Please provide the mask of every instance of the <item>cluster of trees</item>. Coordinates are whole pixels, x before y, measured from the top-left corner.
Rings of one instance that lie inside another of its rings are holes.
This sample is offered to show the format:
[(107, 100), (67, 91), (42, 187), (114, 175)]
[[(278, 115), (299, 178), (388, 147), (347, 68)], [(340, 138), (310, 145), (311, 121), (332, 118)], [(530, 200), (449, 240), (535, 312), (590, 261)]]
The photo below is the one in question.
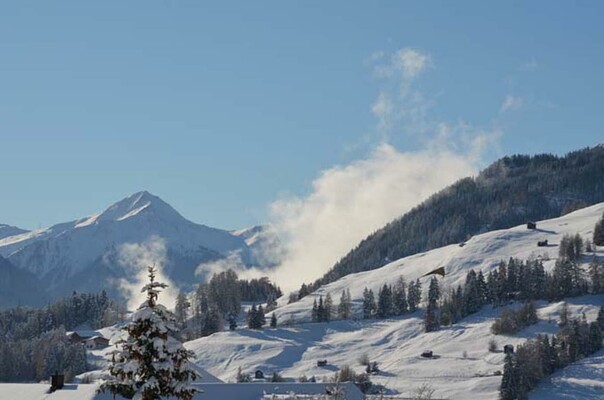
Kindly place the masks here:
[(537, 318), (536, 308), (532, 302), (528, 302), (521, 306), (519, 309), (515, 310), (506, 309), (502, 311), (498, 319), (491, 325), (491, 332), (494, 334), (513, 334), (528, 326), (532, 325), (538, 322), (538, 316)]
[(602, 329), (604, 329), (604, 317), (599, 321), (588, 323), (584, 315), (582, 319), (573, 319), (564, 326), (559, 333), (550, 337), (546, 335), (540, 335), (535, 339), (517, 347), (516, 354), (506, 354), (503, 375), (500, 391), (500, 399), (505, 400), (527, 399), (529, 391), (534, 388), (542, 378), (567, 365), (600, 350), (602, 346)]
[(418, 279), (414, 282), (407, 284), (403, 277), (400, 277), (394, 285), (383, 285), (378, 292), (376, 301), (374, 293), (372, 289), (365, 288), (363, 294), (363, 318), (367, 319), (375, 317), (380, 318), (403, 315), (409, 313), (415, 312), (419, 306), (421, 299), (421, 284)]
[(241, 295), (241, 300), (248, 302), (259, 302), (275, 300), (283, 295), (280, 288), (271, 282), (268, 277), (263, 277), (258, 279), (244, 280), (239, 280), (239, 291)]
[(37, 381), (48, 378), (50, 374), (59, 371), (65, 372), (68, 382), (76, 375), (86, 371), (86, 350), (81, 344), (72, 344), (66, 336), (66, 331), (83, 324), (96, 328), (112, 325), (123, 319), (126, 307), (109, 299), (104, 291), (97, 294), (72, 293), (72, 295), (40, 309), (20, 307), (4, 310), (0, 314), (0, 381), (8, 382)]
[(229, 322), (229, 328), (233, 330), (237, 328), (237, 319), (240, 313), (242, 301), (266, 302), (268, 308), (262, 311), (268, 311), (275, 307), (277, 298), (282, 295), (281, 290), (266, 278), (247, 280), (240, 280), (235, 272), (230, 270), (213, 275), (209, 282), (200, 284), (192, 297), (182, 293), (178, 296), (175, 309), (176, 319), (180, 329), (181, 338), (188, 340), (209, 335), (216, 332), (223, 330), (225, 321)]
[(248, 312), (247, 317), (247, 324), (248, 328), (253, 329), (262, 329), (266, 322), (265, 313), (263, 308), (260, 304), (256, 309), (256, 305), (252, 305), (252, 306)]
[(586, 247), (587, 247), (582, 238), (579, 234), (571, 235), (566, 233), (561, 240), (559, 246), (559, 257), (567, 260), (573, 262), (577, 262), (581, 260), (584, 251)]
[[(519, 311), (535, 308), (529, 303), (534, 300), (558, 301), (566, 297), (572, 297), (587, 294), (604, 294), (604, 264), (597, 262), (595, 257), (586, 273), (579, 265), (583, 248), (583, 241), (579, 235), (571, 235), (563, 237), (560, 256), (551, 272), (546, 272), (540, 258), (526, 261), (513, 258), (501, 262), (497, 268), (489, 272), (486, 277), (481, 271), (470, 270), (466, 276), (465, 283), (443, 293), (436, 277), (431, 278), (424, 316), (425, 331), (435, 331), (442, 325), (450, 325), (469, 315), (478, 311), (486, 304), (505, 305), (512, 301), (521, 301), (529, 304)], [(407, 284), (402, 276), (394, 285), (382, 285), (376, 297), (372, 289), (364, 288), (362, 309), (364, 318), (385, 318), (415, 312), (421, 301), (422, 288), (419, 280)], [(340, 298), (340, 303), (335, 311), (329, 294), (314, 301), (312, 315), (315, 322), (328, 322), (335, 316), (341, 319), (348, 319), (352, 316), (350, 292), (344, 289)], [(525, 324), (523, 316), (512, 311), (505, 311), (502, 315), (500, 324), (504, 325), (503, 331), (511, 331)]]
[[(515, 156), (502, 158), (491, 165), (474, 178), (465, 178), (436, 194), (404, 215), (369, 236), (353, 249), (320, 279), (307, 286), (305, 292), (309, 293), (348, 274), (379, 268), (392, 260), (447, 245), (461, 242), (480, 232), (507, 228), (531, 221), (556, 217), (568, 210), (604, 201), (604, 186), (601, 182), (601, 172), (604, 167), (604, 148), (597, 147), (573, 152), (563, 157), (547, 154), (532, 156)], [(599, 233), (601, 239), (593, 241), (598, 245), (604, 245), (604, 235)]]
[(126, 311), (124, 306), (109, 299), (105, 291), (97, 294), (90, 294), (73, 292), (71, 296), (62, 299), (45, 307), (37, 309), (25, 307), (12, 308), (0, 311), (0, 337), (12, 340), (31, 339), (36, 337), (45, 332), (62, 327), (68, 330), (72, 329), (81, 324), (88, 324), (94, 329), (114, 324), (123, 319)]
[[(432, 279), (425, 315), (426, 330), (432, 330), (437, 329), (439, 325), (450, 325), (471, 314), (478, 311), (486, 304), (504, 305), (512, 301), (518, 301), (529, 302), (535, 300), (559, 301), (564, 298), (588, 294), (604, 294), (604, 265), (593, 260), (587, 273), (574, 261), (563, 257), (558, 259), (551, 273), (545, 272), (542, 261), (538, 260), (523, 261), (511, 258), (506, 262), (502, 261), (497, 269), (490, 272), (486, 278), (481, 271), (477, 273), (473, 270), (467, 273), (465, 283), (441, 295), (436, 279)], [(506, 315), (503, 321), (506, 326), (513, 320), (512, 315)]]
[(324, 301), (322, 296), (319, 297), (319, 301), (314, 300), (313, 305), (311, 316), (313, 322), (328, 322), (331, 320), (333, 311), (333, 302), (330, 294), (328, 293), (326, 296)]
[(458, 321), (466, 316), (479, 310), (486, 304), (503, 305), (513, 301), (528, 301), (539, 300), (558, 301), (566, 297), (578, 296), (590, 293), (595, 294), (604, 294), (604, 266), (594, 260), (590, 266), (587, 275), (577, 263), (565, 258), (558, 259), (551, 273), (545, 272), (542, 261), (538, 260), (523, 261), (512, 258), (507, 262), (501, 262), (497, 270), (493, 270), (485, 278), (482, 272), (469, 271), (464, 285), (448, 292), (440, 303), (440, 320), (443, 325), (449, 325)]
[(81, 344), (71, 344), (66, 335), (65, 329), (61, 327), (44, 332), (30, 339), (8, 340), (0, 340), (0, 382), (29, 382), (49, 379), (50, 375), (58, 371), (65, 373), (65, 379), (69, 382), (77, 375), (87, 370), (86, 353), (85, 347)]

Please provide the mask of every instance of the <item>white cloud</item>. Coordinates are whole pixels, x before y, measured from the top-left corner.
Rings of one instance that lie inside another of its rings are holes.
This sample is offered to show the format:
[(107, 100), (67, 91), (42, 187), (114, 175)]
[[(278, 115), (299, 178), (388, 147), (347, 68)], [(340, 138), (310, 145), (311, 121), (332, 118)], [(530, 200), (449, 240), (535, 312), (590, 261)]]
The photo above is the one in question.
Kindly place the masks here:
[(378, 118), (380, 126), (385, 127), (391, 119), (391, 116), (394, 111), (394, 106), (392, 101), (386, 93), (379, 93), (378, 97), (373, 105), (371, 110), (374, 115)]
[(378, 77), (391, 77), (398, 74), (404, 81), (409, 81), (419, 76), (431, 63), (430, 56), (418, 50), (410, 48), (404, 48), (389, 54), (382, 52), (375, 53), (369, 58), (369, 62), (376, 63), (385, 59), (387, 62), (375, 65), (374, 72)]
[(500, 113), (503, 113), (509, 111), (517, 110), (523, 106), (524, 102), (523, 98), (517, 96), (511, 95), (507, 95), (504, 100), (500, 108)]
[[(242, 279), (249, 279), (260, 278), (267, 275), (267, 269), (262, 269), (248, 266), (243, 263), (240, 254), (234, 252), (222, 259), (217, 260), (201, 264), (196, 268), (196, 275), (202, 276), (207, 280), (213, 275), (219, 273), (229, 270), (229, 269), (233, 271)], [(267, 254), (272, 249), (267, 249)]]
[(128, 300), (128, 309), (131, 310), (135, 309), (146, 300), (146, 294), (141, 292), (141, 288), (148, 282), (147, 269), (148, 266), (155, 266), (158, 271), (156, 280), (168, 284), (167, 288), (163, 290), (159, 297), (159, 302), (169, 308), (173, 308), (178, 293), (178, 289), (167, 277), (163, 272), (163, 267), (166, 261), (166, 248), (164, 240), (156, 236), (153, 236), (143, 243), (128, 243), (121, 245), (118, 249), (118, 263), (124, 267), (129, 273), (132, 279), (128, 280), (121, 280), (119, 283), (123, 294)]
[(436, 149), (417, 152), (399, 152), (391, 145), (381, 144), (365, 159), (355, 161), (345, 166), (337, 166), (324, 171), (313, 181), (311, 193), (305, 197), (294, 197), (275, 201), (271, 207), (272, 223), (283, 241), (287, 256), (281, 265), (269, 275), (286, 289), (297, 288), (301, 282), (308, 282), (319, 277), (370, 233), (382, 227), (393, 219), (403, 214), (435, 192), (460, 178), (476, 173), (476, 165), (468, 158), (444, 149)]
[[(370, 109), (377, 119), (376, 131), (379, 142), (367, 156), (343, 166), (335, 166), (321, 172), (312, 183), (312, 189), (308, 195), (282, 198), (270, 206), (271, 222), (285, 247), (286, 257), (280, 266), (271, 271), (270, 277), (287, 290), (295, 289), (303, 282), (309, 282), (321, 276), (363, 239), (392, 220), (402, 215), (434, 193), (459, 179), (476, 173), (481, 165), (483, 154), (497, 144), (501, 131), (495, 128), (484, 129), (462, 121), (452, 123), (431, 118), (430, 113), (434, 100), (414, 88), (414, 84), (427, 69), (433, 66), (431, 56), (417, 49), (404, 48), (397, 51), (373, 53), (365, 62), (373, 68), (374, 76), (378, 78), (379, 93)], [(418, 141), (422, 148), (416, 151), (399, 151), (389, 143), (391, 138), (401, 135)]]

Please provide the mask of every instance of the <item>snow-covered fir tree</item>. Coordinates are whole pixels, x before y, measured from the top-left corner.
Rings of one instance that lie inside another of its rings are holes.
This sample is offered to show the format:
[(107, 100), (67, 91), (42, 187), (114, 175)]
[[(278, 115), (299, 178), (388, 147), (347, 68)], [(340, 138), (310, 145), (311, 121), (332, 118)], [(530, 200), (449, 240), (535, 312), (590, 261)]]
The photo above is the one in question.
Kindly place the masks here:
[(276, 328), (277, 326), (278, 321), (277, 320), (277, 316), (275, 312), (273, 312), (271, 316), (270, 325), (271, 328)]
[(155, 281), (156, 269), (150, 266), (148, 269), (149, 283), (142, 288), (142, 292), (146, 292), (147, 298), (132, 315), (131, 321), (123, 329), (127, 335), (116, 344), (116, 349), (111, 354), (111, 360), (109, 368), (110, 379), (103, 383), (100, 390), (118, 394), (124, 397), (137, 400), (152, 400), (167, 396), (185, 400), (192, 399), (197, 390), (191, 384), (198, 377), (189, 360), (193, 355), (175, 337), (177, 332), (173, 314), (157, 302), (159, 293), (168, 285)]
[(421, 301), (421, 293), (422, 291), (420, 282), (418, 278), (415, 283), (411, 282), (409, 283), (407, 299), (408, 306), (409, 312), (413, 313), (416, 311)]
[(401, 315), (408, 312), (408, 307), (406, 291), (406, 284), (405, 279), (401, 276), (397, 281), (392, 291), (392, 299), (394, 310), (397, 315)]
[(424, 317), (425, 331), (430, 332), (437, 330), (440, 326), (440, 317), (439, 313), (438, 302), (440, 298), (440, 291), (437, 279), (433, 277), (430, 282), (428, 294), (428, 300), (426, 308)]
[(323, 318), (323, 322), (329, 322), (331, 319), (332, 314), (333, 310), (333, 301), (330, 293), (327, 293), (325, 300), (324, 307)]
[(376, 307), (375, 297), (373, 291), (370, 289), (365, 288), (363, 294), (363, 318), (367, 319), (372, 317), (375, 313)]
[(351, 298), (349, 289), (345, 290), (343, 290), (340, 298), (340, 302), (338, 306), (338, 310), (337, 310), (339, 318), (344, 319), (349, 319), (351, 316)]
[(384, 318), (389, 316), (393, 314), (392, 293), (390, 286), (384, 284), (382, 288), (378, 291), (378, 298), (377, 309), (376, 314), (378, 318)]

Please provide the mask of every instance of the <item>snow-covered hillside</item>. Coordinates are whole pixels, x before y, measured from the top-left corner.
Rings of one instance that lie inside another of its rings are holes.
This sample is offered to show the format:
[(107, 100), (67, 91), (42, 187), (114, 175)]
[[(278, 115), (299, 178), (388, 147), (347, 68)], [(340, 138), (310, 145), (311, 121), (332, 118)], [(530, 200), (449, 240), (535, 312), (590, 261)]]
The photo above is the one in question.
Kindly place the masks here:
[(53, 294), (67, 293), (75, 289), (79, 291), (97, 291), (110, 285), (112, 280), (126, 276), (132, 272), (124, 271), (120, 262), (120, 248), (124, 243), (138, 244), (153, 240), (160, 241), (165, 250), (165, 271), (169, 278), (180, 284), (191, 284), (200, 280), (195, 275), (195, 269), (201, 263), (216, 260), (235, 253), (246, 265), (250, 258), (250, 250), (244, 239), (227, 231), (213, 228), (188, 221), (169, 205), (156, 196), (144, 191), (132, 195), (112, 205), (102, 212), (79, 220), (55, 225), (49, 228), (28, 232), (22, 232), (0, 239), (0, 255), (5, 256), (14, 266), (31, 272), (45, 282)]
[[(328, 292), (336, 302), (342, 291), (349, 288), (353, 302), (353, 307), (359, 317), (361, 315), (362, 293), (365, 287), (372, 289), (376, 293), (385, 284), (393, 284), (401, 275), (408, 281), (416, 279), (438, 267), (444, 267), (447, 275), (441, 282), (444, 287), (455, 287), (464, 282), (467, 272), (471, 269), (477, 271), (482, 270), (485, 274), (496, 267), (500, 261), (513, 257), (524, 259), (542, 257), (546, 270), (552, 269), (558, 254), (558, 244), (563, 235), (579, 233), (586, 239), (591, 240), (594, 226), (604, 212), (604, 202), (558, 218), (538, 222), (535, 230), (527, 229), (525, 225), (503, 230), (494, 231), (475, 236), (468, 240), (464, 246), (452, 245), (417, 254), (394, 261), (379, 269), (349, 275), (322, 287), (314, 293), (295, 303), (287, 305), (288, 295), (279, 300), (281, 306), (278, 313), (282, 322), (291, 319), (300, 322), (310, 320), (313, 301), (321, 295), (325, 297)], [(537, 241), (548, 240), (549, 245), (545, 247), (537, 247)], [(604, 254), (600, 249), (597, 254)], [(587, 256), (585, 262), (590, 260)]]
[[(540, 333), (555, 333), (558, 329), (556, 322), (563, 303), (538, 303), (539, 323), (513, 336), (496, 336), (491, 334), (490, 326), (501, 310), (489, 306), (453, 325), (430, 333), (423, 333), (420, 312), (402, 317), (382, 320), (334, 321), (330, 323), (303, 323), (309, 321), (313, 300), (330, 292), (336, 303), (343, 289), (350, 289), (356, 314), (360, 317), (362, 292), (366, 286), (376, 291), (384, 284), (393, 284), (402, 275), (408, 280), (415, 279), (438, 267), (444, 266), (447, 274), (441, 281), (445, 287), (461, 284), (470, 268), (487, 272), (509, 257), (528, 258), (541, 256), (547, 269), (552, 268), (558, 251), (557, 244), (565, 233), (578, 233), (590, 239), (594, 225), (604, 211), (604, 204), (599, 204), (559, 218), (538, 222), (537, 230), (529, 230), (524, 226), (482, 234), (469, 239), (465, 246), (453, 245), (397, 260), (379, 269), (347, 276), (321, 288), (316, 292), (293, 304), (285, 304), (286, 298), (281, 299), (281, 305), (276, 311), (281, 324), (292, 323), (293, 327), (251, 331), (247, 329), (219, 333), (187, 343), (187, 347), (195, 352), (198, 364), (225, 381), (233, 380), (239, 367), (248, 372), (258, 368), (268, 371), (278, 371), (285, 376), (296, 377), (303, 375), (327, 378), (344, 365), (350, 365), (360, 373), (363, 369), (356, 360), (364, 353), (379, 363), (382, 372), (371, 379), (406, 394), (423, 383), (428, 383), (437, 390), (436, 396), (453, 399), (466, 399), (471, 398), (496, 399), (501, 378), (494, 373), (502, 370), (503, 354), (488, 352), (488, 342), (494, 337), (500, 346), (510, 343), (516, 345)], [(567, 300), (573, 315), (586, 314), (589, 321), (596, 318), (598, 308), (604, 303), (604, 296), (585, 296)], [(432, 359), (422, 359), (419, 354), (426, 349), (432, 350), (436, 356)], [(537, 247), (537, 240), (549, 240), (549, 247)], [(317, 360), (328, 360), (327, 367), (317, 367)], [(604, 252), (598, 248), (595, 256), (602, 257)]]

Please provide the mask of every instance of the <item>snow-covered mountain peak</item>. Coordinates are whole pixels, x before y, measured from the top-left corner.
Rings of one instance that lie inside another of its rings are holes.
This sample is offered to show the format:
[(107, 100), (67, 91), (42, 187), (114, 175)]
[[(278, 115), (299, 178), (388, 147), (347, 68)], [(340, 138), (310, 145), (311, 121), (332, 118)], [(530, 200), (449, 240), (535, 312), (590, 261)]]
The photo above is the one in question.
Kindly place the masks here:
[(184, 219), (180, 214), (167, 203), (160, 198), (146, 191), (140, 191), (129, 196), (113, 204), (100, 214), (92, 216), (78, 223), (78, 227), (86, 226), (96, 222), (107, 221), (123, 221), (127, 219), (143, 213), (153, 213), (166, 221), (175, 220), (179, 221)]

